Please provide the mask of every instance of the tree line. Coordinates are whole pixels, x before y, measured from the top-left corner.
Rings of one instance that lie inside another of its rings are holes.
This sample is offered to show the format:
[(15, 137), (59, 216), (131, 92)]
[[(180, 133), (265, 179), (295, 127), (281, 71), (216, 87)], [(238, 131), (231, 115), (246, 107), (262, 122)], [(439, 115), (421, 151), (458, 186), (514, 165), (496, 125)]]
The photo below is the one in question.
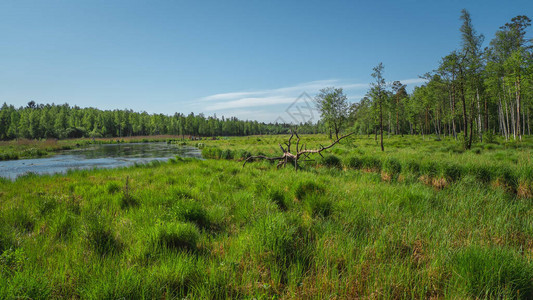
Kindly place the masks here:
[[(462, 10), (460, 20), (461, 46), (441, 59), (437, 69), (422, 75), (427, 82), (408, 93), (405, 84), (395, 80), (392, 84), (387, 83), (384, 76), (384, 67), (381, 63), (372, 70), (374, 81), (365, 97), (356, 103), (349, 104), (341, 88), (330, 87), (320, 90), (315, 99), (316, 105), (321, 114), (321, 119), (316, 123), (299, 124), (298, 133), (327, 133), (338, 138), (341, 131), (347, 128), (360, 134), (375, 134), (376, 140), (380, 135), (381, 147), (383, 151), (383, 134), (409, 134), (449, 136), (462, 141), (468, 150), (475, 141), (490, 140), (495, 133), (508, 139), (521, 140), (523, 135), (530, 135), (531, 111), (533, 107), (533, 40), (526, 37), (527, 30), (531, 25), (531, 19), (522, 15), (513, 18), (499, 29), (487, 47), (483, 48), (484, 36), (475, 31), (469, 11)], [(267, 123), (212, 116), (176, 113), (172, 115), (140, 113), (129, 110), (104, 110), (74, 107), (68, 105), (40, 104), (30, 101), (26, 107), (16, 108), (5, 103), (0, 110), (0, 139), (33, 138), (118, 137), (169, 134), (186, 136), (237, 136), (261, 134), (285, 134), (290, 132), (293, 124)]]
[[(76, 106), (48, 104), (37, 104), (31, 100), (27, 106), (16, 108), (12, 105), (4, 103), (0, 110), (0, 140), (7, 140), (21, 138), (35, 139), (46, 138), (117, 137), (154, 135), (173, 135), (209, 137), (214, 136), (237, 136), (263, 134), (279, 134), (288, 133), (292, 124), (269, 123), (239, 120), (235, 117), (227, 118), (191, 113), (187, 115), (179, 113), (173, 115), (140, 113), (129, 110), (101, 110), (94, 108), (81, 108)], [(317, 133), (318, 125), (309, 123), (300, 125), (300, 131), (304, 133)]]
[(475, 31), (469, 11), (463, 10), (461, 14), (461, 47), (442, 58), (437, 69), (422, 76), (427, 82), (423, 85), (415, 88), (412, 93), (407, 93), (405, 85), (398, 81), (386, 85), (383, 75), (383, 65), (379, 64), (372, 75), (375, 80), (366, 96), (359, 102), (351, 105), (345, 117), (345, 124), (361, 134), (381, 134), (381, 140), (384, 131), (388, 134), (434, 134), (438, 137), (451, 136), (464, 142), (465, 148), (469, 149), (474, 141), (480, 141), (495, 134), (501, 135), (508, 139), (521, 140), (523, 135), (530, 135), (531, 111), (533, 107), (533, 40), (526, 37), (526, 33), (532, 22), (527, 16), (518, 16), (513, 18), (499, 29), (487, 47), (483, 48), (484, 36)]

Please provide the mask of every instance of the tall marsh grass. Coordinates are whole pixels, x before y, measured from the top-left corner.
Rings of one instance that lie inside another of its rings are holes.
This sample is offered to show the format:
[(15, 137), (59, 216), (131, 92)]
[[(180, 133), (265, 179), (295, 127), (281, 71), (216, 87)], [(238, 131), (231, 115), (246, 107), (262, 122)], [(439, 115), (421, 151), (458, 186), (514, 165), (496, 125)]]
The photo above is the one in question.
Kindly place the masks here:
[[(478, 299), (482, 298), (533, 299), (533, 220), (531, 146), (530, 137), (518, 145), (504, 143), (496, 137), (496, 143), (476, 145), (482, 151), (454, 151), (458, 143), (445, 139), (439, 142), (415, 137), (385, 139), (385, 153), (381, 153), (372, 138), (359, 136), (335, 146), (339, 150), (323, 153), (326, 158), (303, 163), (298, 171), (290, 167), (278, 169), (270, 163), (256, 161), (242, 167), (242, 158), (257, 154), (276, 155), (285, 136), (262, 136), (205, 141), (205, 160), (181, 159), (117, 169), (72, 171), (66, 174), (40, 176), (27, 174), (14, 181), (0, 179), (0, 299), (80, 298), (149, 299), (208, 299), (243, 298), (272, 299), (286, 298), (309, 299), (337, 298), (422, 299)], [(326, 136), (304, 136), (308, 149), (328, 142)]]

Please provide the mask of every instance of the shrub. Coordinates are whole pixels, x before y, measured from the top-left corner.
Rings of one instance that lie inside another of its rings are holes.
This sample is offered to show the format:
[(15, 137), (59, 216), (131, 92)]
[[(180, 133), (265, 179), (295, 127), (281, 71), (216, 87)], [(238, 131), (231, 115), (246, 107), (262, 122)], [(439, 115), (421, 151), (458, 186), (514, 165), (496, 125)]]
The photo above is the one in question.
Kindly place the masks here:
[(327, 167), (342, 168), (341, 160), (336, 156), (334, 155), (327, 155), (323, 157), (322, 157), (320, 161), (320, 164)]
[(220, 158), (223, 159), (233, 159), (234, 157), (233, 152), (229, 149), (225, 149), (224, 151), (223, 149), (220, 155)]
[(172, 223), (161, 227), (158, 232), (156, 237), (155, 242), (158, 246), (165, 249), (178, 250), (195, 250), (197, 242), (199, 238), (200, 234), (197, 228), (193, 224), (187, 223)]
[(0, 161), (3, 160), (15, 160), (19, 159), (19, 155), (15, 153), (11, 152), (3, 152), (5, 153), (0, 153)]
[(325, 191), (324, 187), (312, 181), (306, 181), (298, 183), (298, 184), (295, 191), (295, 195), (296, 199), (301, 200), (305, 197), (311, 194), (323, 194)]
[(484, 132), (483, 137), (483, 141), (486, 143), (495, 143), (496, 141), (496, 137), (494, 133), (490, 130)]
[(220, 159), (222, 152), (222, 150), (216, 147), (204, 147), (202, 150), (202, 156), (203, 158), (214, 159)]
[(361, 169), (363, 161), (362, 160), (360, 157), (352, 156), (347, 159), (345, 164), (346, 166), (346, 167), (354, 169)]

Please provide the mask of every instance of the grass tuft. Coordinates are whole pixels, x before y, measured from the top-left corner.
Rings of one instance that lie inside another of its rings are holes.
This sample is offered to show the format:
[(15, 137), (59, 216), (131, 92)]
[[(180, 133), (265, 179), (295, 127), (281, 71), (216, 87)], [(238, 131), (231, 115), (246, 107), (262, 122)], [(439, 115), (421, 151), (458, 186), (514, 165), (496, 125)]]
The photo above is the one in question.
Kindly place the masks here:
[(193, 224), (187, 223), (169, 223), (160, 227), (156, 237), (155, 242), (157, 246), (164, 249), (177, 250), (182, 250), (193, 251), (197, 249), (197, 243), (199, 239), (200, 233), (197, 228)]
[(275, 189), (271, 190), (270, 190), (268, 194), (269, 199), (275, 203), (278, 207), (280, 210), (285, 211), (288, 209), (287, 201), (284, 193), (279, 190)]
[(402, 168), (400, 163), (398, 159), (394, 158), (387, 158), (384, 163), (383, 166), (383, 170), (382, 170), (387, 177), (390, 177), (390, 180), (397, 180)]
[(342, 168), (342, 164), (340, 159), (336, 156), (331, 154), (323, 157), (321, 159), (319, 163), (320, 165), (332, 168), (338, 168), (338, 169)]
[(355, 169), (361, 169), (363, 166), (363, 162), (361, 158), (357, 156), (351, 156), (347, 158), (345, 162), (345, 166), (348, 168)]
[(88, 242), (93, 249), (96, 253), (102, 256), (107, 256), (117, 254), (123, 250), (124, 246), (122, 242), (116, 237), (111, 229), (106, 227), (102, 224), (98, 223), (92, 223), (87, 230), (86, 238)]
[(302, 181), (297, 184), (295, 191), (295, 198), (299, 200), (303, 200), (306, 196), (313, 195), (319, 195), (324, 193), (325, 192), (325, 188), (323, 186), (312, 181)]
[(533, 295), (533, 265), (514, 251), (503, 248), (489, 248), (477, 246), (470, 246), (456, 253), (453, 259), (454, 277), (451, 281), (453, 288), (462, 289), (469, 296), (476, 298), (508, 298), (531, 299)]

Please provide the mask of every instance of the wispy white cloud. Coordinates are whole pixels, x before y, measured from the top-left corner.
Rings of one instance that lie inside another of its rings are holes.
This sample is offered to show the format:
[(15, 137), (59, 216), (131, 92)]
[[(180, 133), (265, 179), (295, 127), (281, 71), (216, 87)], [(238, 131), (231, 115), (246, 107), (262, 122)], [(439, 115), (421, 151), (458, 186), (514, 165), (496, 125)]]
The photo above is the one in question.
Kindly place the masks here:
[[(206, 96), (199, 99), (193, 104), (201, 111), (208, 113), (217, 113), (218, 115), (237, 116), (244, 119), (251, 119), (274, 122), (277, 118), (290, 122), (291, 118), (287, 114), (288, 109), (304, 92), (312, 97), (321, 89), (329, 86), (342, 87), (350, 102), (356, 102), (360, 100), (369, 88), (369, 83), (354, 82), (350, 80), (334, 79), (328, 79), (301, 83), (296, 85), (272, 89), (266, 89), (251, 91), (241, 91), (215, 94)], [(402, 83), (409, 85), (423, 84), (426, 80), (419, 78), (401, 80)], [(304, 104), (310, 107), (314, 105), (311, 103)], [(309, 97), (305, 102), (309, 102)]]
[(318, 90), (325, 87), (335, 85), (339, 83), (339, 80), (332, 79), (330, 80), (325, 80), (315, 81), (298, 84), (293, 86), (271, 89), (252, 91), (233, 92), (227, 93), (216, 94), (204, 97), (199, 100), (206, 101), (231, 100), (239, 98), (252, 97), (275, 95), (285, 95), (289, 94), (300, 93), (313, 90)]
[(239, 108), (250, 107), (267, 106), (281, 104), (290, 104), (296, 99), (292, 97), (276, 96), (266, 96), (264, 97), (248, 97), (244, 98), (232, 99), (227, 101), (223, 101), (210, 104), (207, 108), (207, 110), (213, 111), (225, 109)]

